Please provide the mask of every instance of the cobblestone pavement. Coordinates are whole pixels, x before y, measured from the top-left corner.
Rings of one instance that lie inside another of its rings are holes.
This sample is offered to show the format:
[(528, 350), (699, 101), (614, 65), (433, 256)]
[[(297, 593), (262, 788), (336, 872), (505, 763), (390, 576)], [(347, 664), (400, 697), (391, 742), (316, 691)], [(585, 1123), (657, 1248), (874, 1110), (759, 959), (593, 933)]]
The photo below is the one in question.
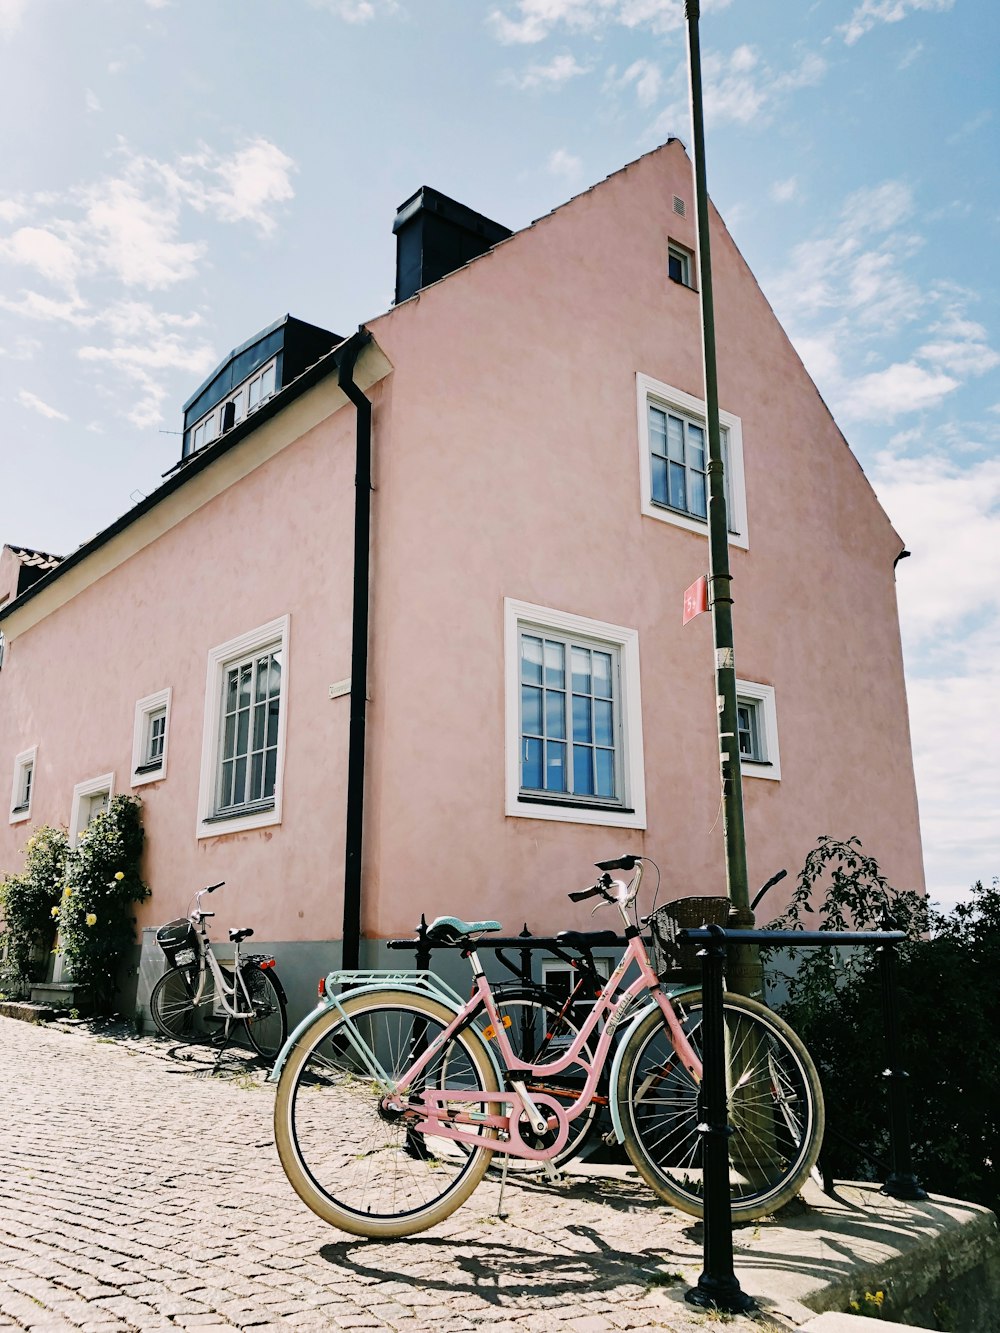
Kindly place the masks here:
[[(214, 1074), (210, 1055), (153, 1038), (102, 1038), (89, 1028), (45, 1028), (0, 1017), (4, 1069), (0, 1088), (0, 1328), (47, 1333), (188, 1328), (458, 1330), (486, 1327), (493, 1331), (571, 1329), (576, 1333), (659, 1328), (688, 1333), (722, 1326), (717, 1319), (686, 1306), (682, 1295), (701, 1270), (700, 1229), (656, 1201), (637, 1180), (582, 1177), (552, 1186), (534, 1178), (507, 1182), (504, 1220), (497, 1219), (498, 1185), (490, 1179), (445, 1224), (406, 1241), (376, 1242), (348, 1238), (320, 1221), (295, 1197), (277, 1162), (271, 1126), (273, 1091), (253, 1067), (235, 1057)], [(733, 1330), (787, 1327), (768, 1318), (725, 1320)]]

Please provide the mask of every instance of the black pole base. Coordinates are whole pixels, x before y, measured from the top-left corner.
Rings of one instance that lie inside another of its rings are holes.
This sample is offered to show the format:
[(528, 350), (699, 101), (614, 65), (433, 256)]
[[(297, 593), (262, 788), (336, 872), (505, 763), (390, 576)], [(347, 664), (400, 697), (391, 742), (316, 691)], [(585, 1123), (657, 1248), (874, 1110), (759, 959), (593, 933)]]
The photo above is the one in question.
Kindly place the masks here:
[(921, 1185), (915, 1175), (904, 1175), (892, 1173), (886, 1181), (882, 1189), (882, 1193), (899, 1200), (918, 1201), (925, 1200), (929, 1197), (927, 1192)]
[(736, 1314), (747, 1313), (757, 1309), (757, 1305), (753, 1298), (743, 1292), (737, 1279), (725, 1280), (712, 1279), (703, 1274), (697, 1286), (685, 1292), (685, 1300), (692, 1305), (707, 1309), (716, 1309), (725, 1313)]

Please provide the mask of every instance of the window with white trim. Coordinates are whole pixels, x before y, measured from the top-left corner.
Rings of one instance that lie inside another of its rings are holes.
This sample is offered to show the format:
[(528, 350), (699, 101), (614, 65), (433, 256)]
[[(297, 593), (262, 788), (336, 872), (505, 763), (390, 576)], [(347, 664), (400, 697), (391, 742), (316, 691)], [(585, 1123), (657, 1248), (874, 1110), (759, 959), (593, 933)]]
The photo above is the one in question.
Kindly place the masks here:
[(780, 762), (774, 688), (769, 686), (737, 679), (737, 731), (743, 776), (780, 780)]
[(132, 786), (162, 780), (166, 775), (171, 691), (170, 687), (137, 701), (135, 712), (132, 763)]
[[(708, 492), (708, 441), (704, 403), (691, 395), (642, 374), (637, 374), (637, 408), (639, 429), (641, 508), (644, 515), (702, 534), (707, 534)], [(748, 548), (741, 420), (737, 416), (720, 410), (720, 439), (724, 469), (727, 516), (731, 544)]]
[(11, 798), (10, 823), (15, 823), (30, 819), (33, 793), (37, 745), (19, 754), (15, 759)]
[(687, 287), (693, 287), (692, 275), (693, 271), (693, 257), (691, 252), (684, 247), (671, 241), (668, 245), (668, 276), (671, 280)]
[(226, 407), (232, 403), (233, 409), (231, 426), (237, 424), (267, 401), (274, 395), (276, 382), (276, 358), (272, 360), (217, 404), (191, 428), (190, 441), (190, 452), (194, 452), (215, 440), (224, 428)]
[(70, 845), (75, 846), (80, 836), (98, 815), (107, 811), (114, 789), (114, 773), (108, 773), (74, 786), (70, 827)]
[(506, 710), (506, 814), (628, 827), (645, 827), (645, 812), (637, 631), (506, 598), (505, 604)]
[(210, 651), (206, 695), (206, 712), (200, 796), (199, 836), (277, 823), (280, 819), (287, 685), (288, 616)]

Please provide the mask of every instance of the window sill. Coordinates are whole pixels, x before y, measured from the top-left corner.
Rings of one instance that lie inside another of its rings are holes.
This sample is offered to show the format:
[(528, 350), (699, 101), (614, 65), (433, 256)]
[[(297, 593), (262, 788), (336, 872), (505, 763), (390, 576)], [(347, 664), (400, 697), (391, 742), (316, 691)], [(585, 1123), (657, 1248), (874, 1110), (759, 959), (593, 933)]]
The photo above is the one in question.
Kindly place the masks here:
[(222, 811), (211, 815), (205, 816), (202, 822), (206, 824), (228, 823), (248, 817), (271, 812), (276, 808), (274, 799), (266, 801), (256, 802)]
[(30, 819), (30, 805), (20, 805), (11, 809), (9, 819), (10, 824), (24, 822)]
[(545, 806), (569, 809), (607, 811), (631, 815), (635, 813), (634, 808), (626, 807), (616, 802), (531, 794), (519, 794), (517, 799), (520, 804)]
[(145, 775), (162, 770), (163, 766), (162, 758), (138, 766), (134, 771), (135, 775)]

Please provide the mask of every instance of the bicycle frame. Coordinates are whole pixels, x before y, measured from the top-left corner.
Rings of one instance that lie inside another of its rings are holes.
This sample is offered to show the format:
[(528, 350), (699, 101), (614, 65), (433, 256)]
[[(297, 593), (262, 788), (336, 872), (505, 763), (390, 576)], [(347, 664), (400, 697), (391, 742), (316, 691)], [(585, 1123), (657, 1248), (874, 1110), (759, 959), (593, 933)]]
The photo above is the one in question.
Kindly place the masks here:
[[(214, 981), (216, 997), (227, 1018), (238, 1020), (253, 1018), (253, 1008), (240, 971), (240, 955), (239, 942), (234, 945), (233, 986), (229, 987), (212, 947), (203, 918), (199, 915), (196, 925), (199, 937), (198, 983), (192, 1000), (196, 1004), (200, 1002), (206, 983), (206, 963)], [(241, 992), (246, 1011), (240, 1010), (230, 1003), (230, 999), (236, 1000)]]
[[(615, 1033), (638, 996), (649, 992), (662, 1012), (676, 1055), (694, 1082), (701, 1082), (702, 1066), (685, 1033), (669, 997), (664, 994), (637, 930), (632, 926), (625, 952), (568, 1049), (552, 1062), (535, 1064), (520, 1060), (511, 1046), (493, 995), (475, 950), (468, 951), (475, 978), (475, 990), (443, 1032), (413, 1061), (384, 1099), (387, 1109), (415, 1118), (414, 1131), (526, 1158), (543, 1159), (554, 1157), (565, 1143), (569, 1122), (583, 1112), (593, 1097)], [(421, 1075), (438, 1050), (473, 1021), (485, 1009), (499, 1052), (515, 1091), (421, 1088), (416, 1101), (396, 1102)], [(575, 1064), (586, 1070), (586, 1081), (577, 1099), (567, 1108), (543, 1093), (529, 1095), (517, 1072), (539, 1077), (556, 1075)], [(537, 1133), (556, 1130), (555, 1140), (542, 1149), (526, 1144), (519, 1130), (524, 1118)], [(494, 1110), (449, 1111), (448, 1103), (508, 1104), (510, 1109), (501, 1115)], [(591, 1062), (580, 1056), (585, 1044), (603, 1019), (604, 1023)], [(480, 1131), (484, 1125), (508, 1134), (505, 1142), (484, 1144)], [(640, 973), (619, 995), (619, 988), (630, 965), (634, 963)], [(360, 1040), (347, 1023), (349, 1037), (356, 1046)], [(363, 1058), (373, 1055), (366, 1047)]]

